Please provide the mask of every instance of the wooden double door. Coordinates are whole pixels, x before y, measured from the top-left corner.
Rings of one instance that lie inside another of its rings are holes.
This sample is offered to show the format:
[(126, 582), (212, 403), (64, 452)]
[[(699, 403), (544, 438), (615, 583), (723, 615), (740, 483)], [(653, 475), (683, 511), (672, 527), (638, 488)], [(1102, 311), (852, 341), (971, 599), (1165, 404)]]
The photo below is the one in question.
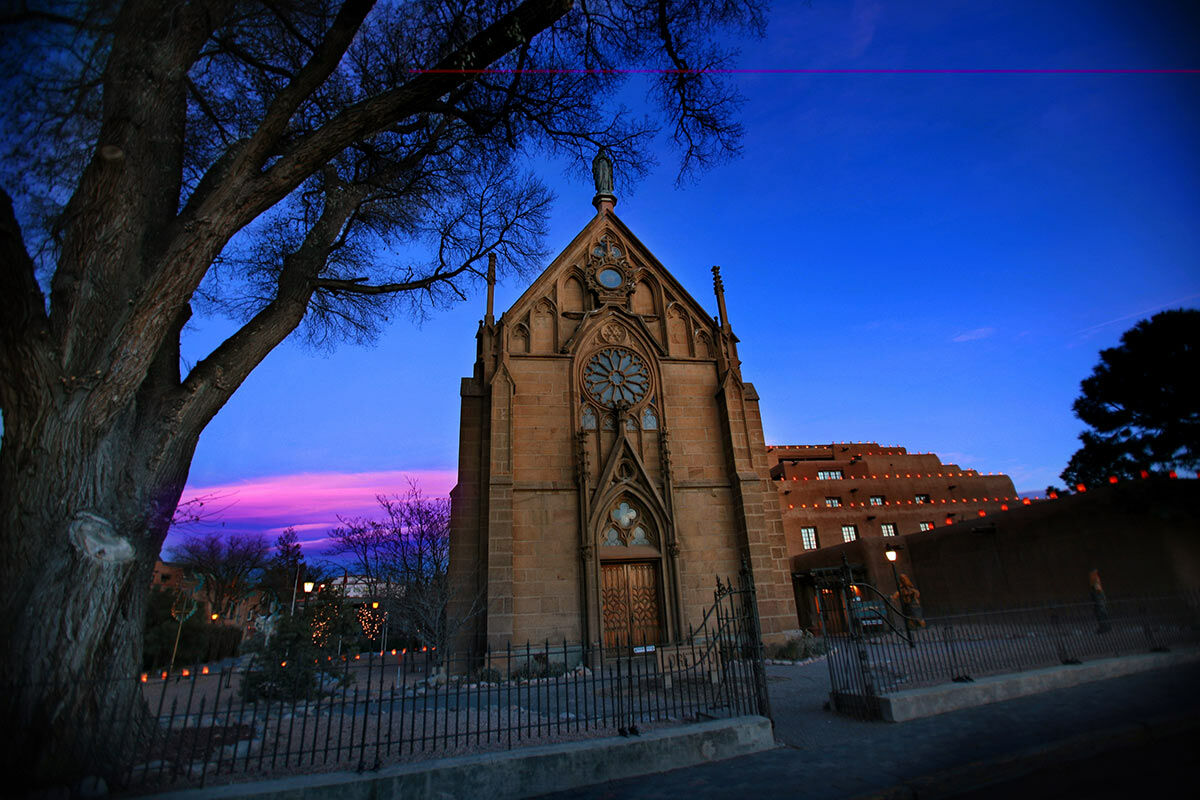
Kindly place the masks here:
[(661, 600), (659, 569), (657, 562), (601, 562), (601, 599), (604, 648), (624, 648), (658, 644), (660, 640)]

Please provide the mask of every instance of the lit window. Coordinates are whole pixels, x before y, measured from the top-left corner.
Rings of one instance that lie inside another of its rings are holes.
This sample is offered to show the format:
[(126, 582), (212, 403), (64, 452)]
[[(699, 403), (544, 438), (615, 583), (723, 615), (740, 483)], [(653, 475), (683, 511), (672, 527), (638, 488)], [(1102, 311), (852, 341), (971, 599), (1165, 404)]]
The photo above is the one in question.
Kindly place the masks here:
[(930, 503), (930, 495), (926, 494), (919, 494), (915, 496), (915, 503), (920, 504)]
[(874, 506), (882, 506), (884, 503), (884, 496), (871, 496), (869, 499), (869, 505)]
[(830, 507), (832, 508), (841, 506), (841, 502), (840, 498), (836, 497), (826, 497), (824, 502), (826, 507)]
[(930, 521), (919, 522), (919, 531), (928, 531), (934, 529), (934, 523)]
[(817, 536), (815, 527), (801, 527), (802, 546), (806, 550), (817, 548)]
[(849, 525), (842, 525), (843, 542), (851, 542), (857, 540), (857, 529), (856, 525), (851, 524)]
[(826, 471), (818, 471), (817, 478), (821, 480), (826, 480), (843, 479), (843, 472), (840, 470), (828, 470)]
[(882, 523), (880, 527), (882, 536), (887, 537), (897, 536), (895, 523)]

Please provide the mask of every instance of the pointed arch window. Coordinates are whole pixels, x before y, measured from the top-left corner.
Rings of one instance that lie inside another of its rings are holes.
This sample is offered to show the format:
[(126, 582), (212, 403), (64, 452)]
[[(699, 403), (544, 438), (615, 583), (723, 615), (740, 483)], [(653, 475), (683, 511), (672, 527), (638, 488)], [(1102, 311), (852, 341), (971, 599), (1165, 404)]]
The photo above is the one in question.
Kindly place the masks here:
[(581, 430), (597, 430), (597, 417), (595, 411), (589, 406), (585, 406), (581, 415)]
[(612, 506), (606, 519), (606, 526), (601, 536), (601, 545), (608, 547), (643, 546), (656, 546), (656, 542), (651, 530), (650, 523), (638, 506), (627, 498), (622, 498)]
[(641, 418), (641, 426), (643, 430), (656, 430), (658, 427), (658, 419), (653, 409), (648, 406), (642, 411)]

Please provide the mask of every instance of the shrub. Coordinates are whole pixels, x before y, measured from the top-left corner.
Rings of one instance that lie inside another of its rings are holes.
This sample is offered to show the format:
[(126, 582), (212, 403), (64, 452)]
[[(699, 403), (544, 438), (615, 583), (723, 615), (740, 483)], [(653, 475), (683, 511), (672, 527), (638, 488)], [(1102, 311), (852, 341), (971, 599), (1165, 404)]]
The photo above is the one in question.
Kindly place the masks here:
[(785, 643), (774, 646), (769, 657), (787, 660), (801, 660), (825, 653), (825, 643), (806, 631), (798, 637), (791, 637)]
[(280, 619), (269, 642), (253, 660), (243, 679), (242, 689), (245, 700), (270, 699), (296, 700), (316, 697), (321, 694), (323, 673), (318, 662), (323, 660), (323, 655), (312, 641), (311, 622), (303, 614)]
[(497, 683), (501, 681), (501, 674), (499, 670), (492, 668), (480, 668), (475, 671), (472, 676), (473, 680), (479, 682)]

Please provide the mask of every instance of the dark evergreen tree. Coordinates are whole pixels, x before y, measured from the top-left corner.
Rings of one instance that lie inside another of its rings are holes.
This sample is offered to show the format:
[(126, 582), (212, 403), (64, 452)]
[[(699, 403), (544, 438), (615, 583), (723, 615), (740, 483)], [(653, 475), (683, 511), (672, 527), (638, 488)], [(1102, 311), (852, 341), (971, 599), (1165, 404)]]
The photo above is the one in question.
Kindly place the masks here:
[(1162, 473), (1171, 470), (1194, 470), (1200, 463), (1200, 395), (1195, 390), (1196, 376), (1200, 374), (1200, 310), (1174, 310), (1161, 312), (1125, 331), (1119, 346), (1103, 350), (1092, 374), (1081, 383), (1082, 393), (1072, 405), (1076, 416), (1091, 428), (1079, 435), (1083, 445), (1073, 456), (1061, 476), (1069, 485), (1095, 485), (1111, 477), (1136, 478), (1143, 472)]

